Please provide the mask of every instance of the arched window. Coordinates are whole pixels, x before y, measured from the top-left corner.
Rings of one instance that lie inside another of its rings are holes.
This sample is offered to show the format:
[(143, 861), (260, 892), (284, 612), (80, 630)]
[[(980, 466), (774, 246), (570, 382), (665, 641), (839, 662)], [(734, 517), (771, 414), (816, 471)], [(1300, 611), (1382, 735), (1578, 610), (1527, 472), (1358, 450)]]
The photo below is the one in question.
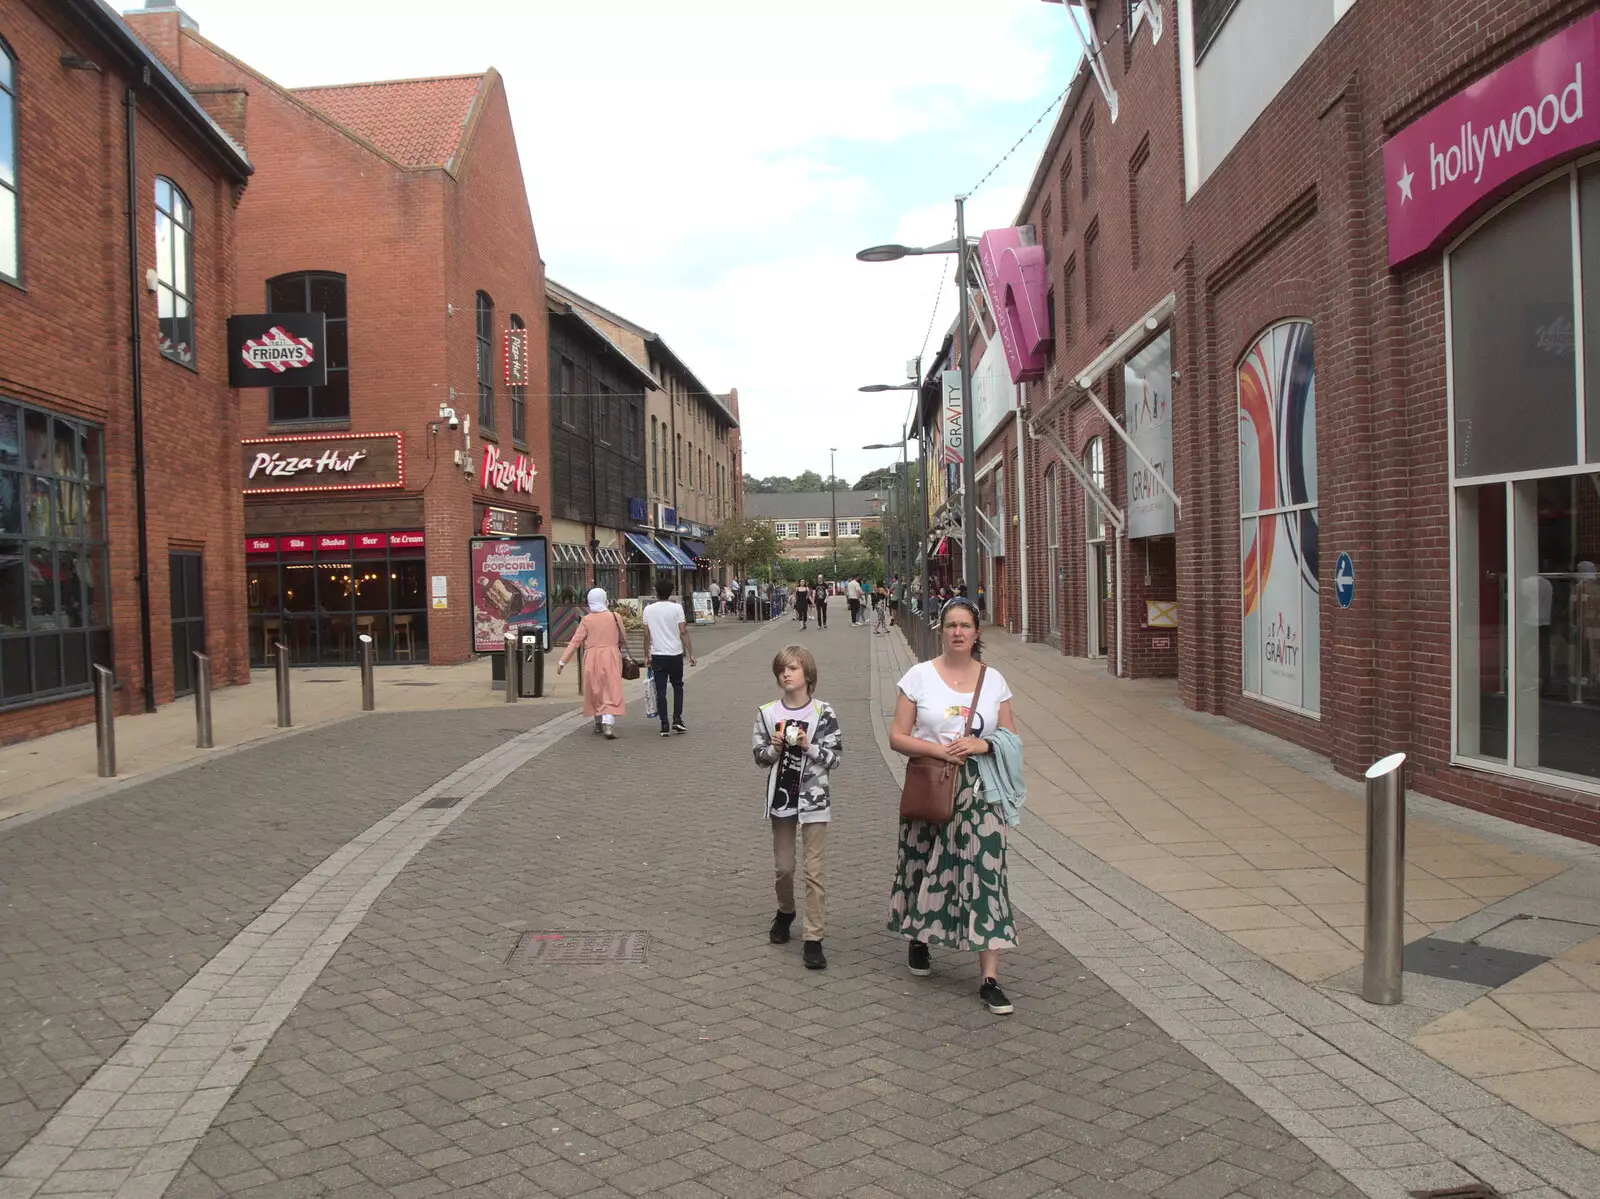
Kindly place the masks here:
[(16, 151), (18, 129), (16, 95), (16, 61), (5, 41), (0, 38), (0, 276), (13, 282), (20, 282), (20, 231)]
[[(1104, 493), (1106, 485), (1106, 473), (1103, 441), (1099, 436), (1089, 439), (1083, 454), (1083, 463), (1089, 480)], [(1106, 517), (1099, 504), (1090, 497), (1086, 497), (1086, 537), (1089, 542), (1103, 542), (1106, 537)]]
[(476, 295), (476, 337), (478, 393), (478, 419), (481, 428), (492, 431), (495, 427), (493, 384), (493, 347), (494, 307), (493, 300), (485, 292), (479, 291)]
[(193, 369), (195, 362), (193, 302), (193, 210), (183, 192), (169, 178), (157, 177), (155, 181), (155, 237), (157, 268), (158, 344), (163, 356)]
[(1045, 470), (1044, 485), (1046, 568), (1046, 585), (1048, 617), (1047, 637), (1058, 644), (1060, 637), (1060, 620), (1059, 599), (1061, 559), (1060, 554), (1060, 505), (1059, 468), (1053, 461)]
[[(509, 387), (511, 410), (511, 437), (516, 444), (526, 444), (526, 385), (513, 385)], [(512, 330), (525, 330), (526, 326), (522, 318), (516, 314), (510, 316), (510, 326)], [(526, 354), (526, 346), (524, 342), (523, 353)]]
[(273, 387), (269, 393), (269, 422), (274, 423), (295, 423), (325, 421), (348, 421), (350, 414), (350, 389), (348, 363), (348, 329), (346, 276), (335, 272), (315, 271), (278, 276), (267, 283), (268, 312), (276, 313), (320, 312), (325, 316), (326, 334), (327, 383), (321, 387)]

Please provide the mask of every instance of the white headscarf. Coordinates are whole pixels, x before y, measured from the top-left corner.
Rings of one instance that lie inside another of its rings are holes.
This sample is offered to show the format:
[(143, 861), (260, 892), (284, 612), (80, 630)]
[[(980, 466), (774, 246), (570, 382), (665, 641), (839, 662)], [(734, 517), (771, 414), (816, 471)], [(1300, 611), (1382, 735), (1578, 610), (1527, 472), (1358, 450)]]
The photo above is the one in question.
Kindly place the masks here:
[(587, 594), (587, 602), (590, 613), (601, 613), (607, 611), (607, 593), (603, 588), (594, 587)]

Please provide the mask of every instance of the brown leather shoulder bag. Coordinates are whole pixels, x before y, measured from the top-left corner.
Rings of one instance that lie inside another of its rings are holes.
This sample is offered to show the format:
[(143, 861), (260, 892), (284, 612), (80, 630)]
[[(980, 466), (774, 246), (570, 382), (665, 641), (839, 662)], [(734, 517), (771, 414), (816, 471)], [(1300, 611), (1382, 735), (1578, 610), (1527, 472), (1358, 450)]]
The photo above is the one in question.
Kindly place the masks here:
[[(948, 823), (953, 817), (957, 790), (962, 767), (948, 760), (926, 756), (913, 756), (907, 762), (899, 808), (901, 818), (940, 824)], [(979, 702), (988, 666), (981, 666), (962, 736), (970, 736), (973, 717)]]

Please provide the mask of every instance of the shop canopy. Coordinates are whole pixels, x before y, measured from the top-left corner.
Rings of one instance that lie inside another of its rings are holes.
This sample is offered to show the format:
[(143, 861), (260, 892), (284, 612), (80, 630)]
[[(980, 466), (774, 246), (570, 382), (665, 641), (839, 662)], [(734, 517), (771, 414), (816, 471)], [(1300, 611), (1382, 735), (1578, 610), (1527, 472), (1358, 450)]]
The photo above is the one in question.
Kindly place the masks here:
[(675, 565), (674, 560), (653, 540), (645, 535), (628, 532), (623, 534), (631, 546), (654, 566), (672, 569)]
[(673, 564), (679, 568), (695, 572), (698, 568), (695, 562), (674, 543), (669, 541), (661, 540), (657, 543), (666, 551)]
[(594, 553), (595, 564), (599, 566), (616, 567), (622, 567), (626, 565), (621, 551), (613, 546), (601, 546)]
[(682, 540), (682, 548), (691, 557), (697, 559), (706, 557), (705, 548), (703, 542), (687, 539)]

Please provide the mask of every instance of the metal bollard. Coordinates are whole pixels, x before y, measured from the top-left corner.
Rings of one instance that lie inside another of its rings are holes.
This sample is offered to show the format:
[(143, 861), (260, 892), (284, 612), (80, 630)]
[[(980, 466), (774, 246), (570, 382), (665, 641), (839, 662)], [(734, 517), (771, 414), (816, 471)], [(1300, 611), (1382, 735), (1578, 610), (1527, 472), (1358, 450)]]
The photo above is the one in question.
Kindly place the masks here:
[(516, 632), (508, 631), (505, 635), (505, 702), (511, 705), (517, 703), (520, 689), (520, 678), (521, 656)]
[(196, 747), (204, 749), (213, 748), (212, 701), (212, 685), (209, 656), (198, 651), (194, 651), (196, 730)]
[(360, 646), (361, 706), (363, 711), (375, 711), (375, 681), (374, 677), (375, 647), (373, 637), (368, 634), (361, 634), (358, 639)]
[(97, 768), (98, 777), (107, 778), (116, 777), (116, 762), (113, 701), (114, 697), (114, 676), (111, 669), (97, 664), (94, 668), (95, 674), (95, 693)]
[(1367, 803), (1367, 874), (1362, 998), (1369, 1003), (1389, 1005), (1401, 1003), (1403, 986), (1405, 836), (1405, 796), (1403, 770), (1406, 754), (1395, 753), (1372, 765), (1366, 773)]
[(289, 662), (289, 648), (284, 642), (275, 643), (276, 659), (277, 727), (283, 728), (292, 727)]

